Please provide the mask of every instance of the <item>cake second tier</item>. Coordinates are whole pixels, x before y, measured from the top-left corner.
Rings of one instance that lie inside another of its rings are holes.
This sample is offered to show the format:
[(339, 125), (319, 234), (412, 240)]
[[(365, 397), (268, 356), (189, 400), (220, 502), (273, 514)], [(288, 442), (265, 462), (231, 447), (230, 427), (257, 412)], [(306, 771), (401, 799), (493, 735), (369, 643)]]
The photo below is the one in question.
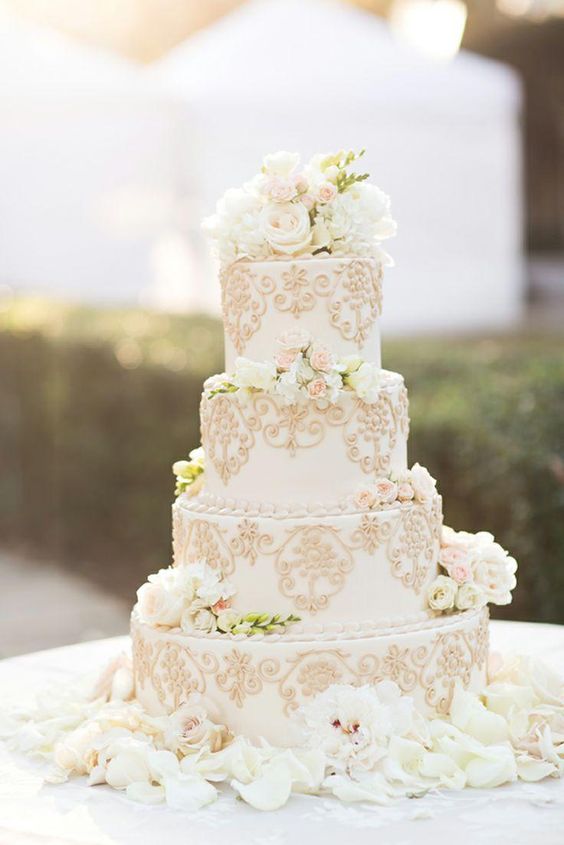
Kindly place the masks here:
[(407, 442), (409, 427), (407, 392), (401, 375), (383, 370), (377, 401), (368, 404), (351, 392), (342, 392), (335, 404), (322, 403), (310, 400), (290, 405), (280, 397), (260, 392), (248, 394), (242, 391), (212, 395), (205, 389), (201, 405), (201, 437), (206, 456), (206, 491), (229, 500), (228, 507), (242, 507), (254, 502), (256, 509), (269, 504), (285, 506), (290, 503), (305, 502), (317, 505), (354, 495), (360, 484), (392, 473), (401, 474), (407, 469)]

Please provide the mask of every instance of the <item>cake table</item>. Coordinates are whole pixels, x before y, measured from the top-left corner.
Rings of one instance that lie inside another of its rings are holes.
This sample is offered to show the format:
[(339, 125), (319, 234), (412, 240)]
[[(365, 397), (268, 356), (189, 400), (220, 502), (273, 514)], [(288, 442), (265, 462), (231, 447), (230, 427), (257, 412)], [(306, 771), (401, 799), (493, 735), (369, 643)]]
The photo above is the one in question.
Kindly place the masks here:
[[(134, 845), (189, 843), (193, 845), (284, 845), (288, 842), (333, 845), (354, 841), (356, 845), (378, 842), (394, 845), (435, 845), (439, 841), (456, 841), (457, 845), (509, 841), (514, 845), (561, 845), (564, 840), (564, 782), (549, 779), (536, 784), (518, 783), (492, 790), (472, 790), (431, 794), (421, 799), (403, 800), (385, 807), (341, 803), (329, 798), (293, 796), (286, 807), (273, 813), (259, 813), (227, 792), (214, 804), (192, 814), (172, 811), (166, 807), (138, 805), (106, 786), (87, 787), (83, 778), (58, 786), (47, 786), (39, 791), (38, 767), (21, 756), (9, 755), (4, 749), (0, 750), (0, 842), (4, 845)], [(3, 702), (27, 702), (39, 690), (55, 683), (65, 683), (88, 670), (95, 670), (121, 650), (129, 649), (129, 640), (125, 636), (25, 655), (0, 662), (0, 686)], [(561, 669), (564, 664), (564, 626), (494, 621), (491, 625), (492, 651), (530, 653)]]

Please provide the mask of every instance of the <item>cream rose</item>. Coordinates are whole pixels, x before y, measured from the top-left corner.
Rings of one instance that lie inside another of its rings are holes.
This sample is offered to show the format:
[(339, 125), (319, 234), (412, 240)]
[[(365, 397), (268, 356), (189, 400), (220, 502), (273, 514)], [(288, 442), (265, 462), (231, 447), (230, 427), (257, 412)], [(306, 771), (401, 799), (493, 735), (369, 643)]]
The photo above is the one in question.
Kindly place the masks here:
[(436, 480), (430, 474), (426, 468), (417, 463), (410, 469), (410, 482), (413, 488), (415, 494), (415, 498), (420, 504), (429, 505), (432, 501), (436, 492)]
[(165, 589), (161, 584), (148, 582), (140, 587), (137, 592), (137, 610), (143, 622), (154, 626), (159, 625), (171, 627), (175, 627), (179, 625), (185, 602), (182, 595)]
[(193, 694), (186, 703), (182, 705), (168, 718), (164, 734), (164, 743), (166, 748), (183, 757), (187, 755), (198, 751), (205, 747), (212, 752), (217, 752), (229, 741), (230, 737), (229, 731), (222, 725), (214, 724), (208, 717), (207, 709), (198, 694)]
[(457, 584), (449, 577), (440, 574), (432, 583), (429, 587), (427, 593), (428, 605), (433, 610), (442, 611), (451, 610), (454, 606), (458, 588)]
[(335, 365), (334, 357), (330, 351), (325, 346), (316, 344), (313, 347), (309, 356), (310, 365), (315, 370), (322, 372), (327, 372)]
[(372, 363), (364, 362), (359, 368), (349, 373), (346, 377), (346, 382), (355, 392), (360, 399), (369, 404), (376, 402), (378, 398), (380, 386), (380, 372), (378, 367)]
[(260, 213), (259, 220), (259, 226), (262, 235), (275, 253), (293, 255), (302, 252), (310, 245), (312, 236), (309, 214), (304, 205), (300, 202), (284, 203), (267, 204)]
[(268, 362), (256, 362), (243, 357), (238, 357), (235, 362), (235, 371), (233, 379), (233, 383), (240, 388), (262, 390), (266, 392), (270, 391), (274, 385), (276, 377), (276, 370), (274, 365)]
[(482, 607), (485, 603), (485, 598), (484, 593), (481, 587), (471, 582), (461, 584), (456, 595), (455, 604), (457, 609), (462, 610), (472, 609)]

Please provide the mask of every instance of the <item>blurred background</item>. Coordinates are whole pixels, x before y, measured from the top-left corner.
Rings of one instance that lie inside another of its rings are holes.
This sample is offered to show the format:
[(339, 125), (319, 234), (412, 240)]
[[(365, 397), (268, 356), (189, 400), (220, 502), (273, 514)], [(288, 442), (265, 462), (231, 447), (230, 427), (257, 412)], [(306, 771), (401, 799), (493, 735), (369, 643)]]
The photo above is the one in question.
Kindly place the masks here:
[(223, 368), (223, 342), (216, 271), (199, 228), (222, 191), (251, 177), (266, 151), (287, 148), (308, 156), (318, 150), (367, 147), (366, 170), (391, 196), (400, 234), (390, 246), (397, 265), (385, 277), (384, 365), (405, 374), (411, 401), (411, 457), (429, 467), (445, 498), (445, 521), (456, 528), (490, 529), (520, 562), (519, 581), (513, 605), (496, 616), (564, 623), (564, 0), (56, 0), (0, 0), (0, 629), (1, 656), (125, 631), (136, 588), (150, 572), (170, 562), (171, 464), (198, 444), (198, 405), (203, 378)]

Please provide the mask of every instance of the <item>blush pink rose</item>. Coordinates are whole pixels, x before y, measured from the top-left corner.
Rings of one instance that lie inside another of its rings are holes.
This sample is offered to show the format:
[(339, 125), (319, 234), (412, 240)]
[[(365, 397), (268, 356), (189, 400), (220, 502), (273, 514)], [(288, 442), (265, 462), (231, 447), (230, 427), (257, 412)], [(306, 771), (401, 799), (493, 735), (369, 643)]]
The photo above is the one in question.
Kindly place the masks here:
[(335, 185), (328, 181), (321, 184), (318, 188), (317, 192), (317, 196), (318, 202), (322, 204), (326, 204), (330, 202), (334, 199), (337, 194), (337, 189)]
[(469, 582), (471, 579), (471, 567), (466, 563), (460, 562), (462, 563), (456, 563), (446, 567), (448, 573), (453, 580), (458, 584), (463, 584)]
[(354, 499), (355, 503), (359, 508), (363, 510), (367, 510), (371, 508), (375, 503), (375, 497), (373, 491), (367, 488), (363, 488), (356, 493)]
[(316, 378), (309, 382), (307, 386), (308, 395), (312, 398), (320, 398), (326, 395), (327, 389), (327, 385), (324, 379), (320, 378)]
[(332, 353), (325, 347), (320, 345), (314, 347), (311, 352), (310, 359), (311, 367), (315, 370), (323, 372), (328, 372), (334, 363)]
[(311, 211), (315, 204), (315, 200), (311, 195), (306, 193), (301, 196), (300, 200), (307, 210)]
[(466, 548), (458, 546), (448, 546), (441, 546), (439, 557), (440, 563), (446, 568), (461, 565), (469, 565), (470, 561), (468, 551)]
[(383, 478), (376, 480), (374, 487), (376, 499), (383, 504), (389, 504), (394, 502), (397, 498), (398, 487), (397, 484), (389, 479)]
[(411, 501), (414, 497), (414, 491), (412, 485), (408, 482), (403, 482), (398, 485), (397, 499), (401, 502), (406, 502)]
[(291, 366), (294, 362), (298, 353), (293, 350), (280, 350), (275, 356), (274, 360), (277, 368), (281, 370), (285, 371), (289, 370)]
[(286, 179), (281, 177), (273, 176), (267, 182), (265, 186), (265, 190), (272, 202), (290, 202), (296, 195), (296, 186), (294, 180), (290, 179)]
[(305, 193), (308, 189), (308, 181), (303, 173), (298, 173), (293, 176), (293, 180), (295, 188), (298, 193)]

